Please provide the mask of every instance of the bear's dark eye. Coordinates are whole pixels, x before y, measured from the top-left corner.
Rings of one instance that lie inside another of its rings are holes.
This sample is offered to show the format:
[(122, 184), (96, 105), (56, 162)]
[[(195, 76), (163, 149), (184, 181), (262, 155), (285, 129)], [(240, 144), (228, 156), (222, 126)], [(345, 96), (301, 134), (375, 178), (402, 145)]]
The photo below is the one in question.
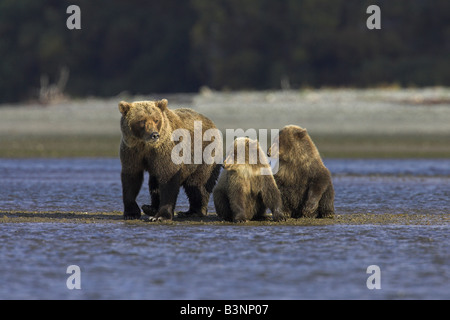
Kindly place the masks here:
[(153, 122), (156, 124), (158, 124), (159, 120), (157, 119)]

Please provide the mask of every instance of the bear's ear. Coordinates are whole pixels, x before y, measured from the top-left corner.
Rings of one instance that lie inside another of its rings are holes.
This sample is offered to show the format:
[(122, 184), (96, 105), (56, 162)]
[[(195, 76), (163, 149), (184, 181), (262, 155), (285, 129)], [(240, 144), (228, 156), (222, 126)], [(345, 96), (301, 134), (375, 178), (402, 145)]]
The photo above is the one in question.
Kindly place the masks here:
[(163, 99), (159, 101), (156, 101), (156, 104), (158, 108), (162, 111), (165, 111), (167, 109), (168, 101), (167, 99)]
[(295, 135), (299, 140), (304, 138), (307, 134), (307, 130), (303, 128), (297, 128), (299, 129), (295, 130)]
[(119, 110), (122, 114), (123, 115), (125, 116), (131, 108), (131, 104), (127, 102), (123, 101), (122, 100), (119, 104)]

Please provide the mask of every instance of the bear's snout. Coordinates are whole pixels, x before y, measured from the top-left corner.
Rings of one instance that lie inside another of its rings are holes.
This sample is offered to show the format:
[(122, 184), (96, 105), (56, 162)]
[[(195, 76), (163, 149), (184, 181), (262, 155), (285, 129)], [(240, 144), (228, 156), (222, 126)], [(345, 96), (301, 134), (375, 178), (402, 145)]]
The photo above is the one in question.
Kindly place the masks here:
[(158, 132), (153, 132), (150, 134), (150, 138), (155, 141), (158, 140), (160, 136)]
[(156, 142), (160, 137), (160, 136), (159, 132), (154, 131), (152, 132), (146, 133), (143, 138), (144, 138), (145, 141), (150, 142)]

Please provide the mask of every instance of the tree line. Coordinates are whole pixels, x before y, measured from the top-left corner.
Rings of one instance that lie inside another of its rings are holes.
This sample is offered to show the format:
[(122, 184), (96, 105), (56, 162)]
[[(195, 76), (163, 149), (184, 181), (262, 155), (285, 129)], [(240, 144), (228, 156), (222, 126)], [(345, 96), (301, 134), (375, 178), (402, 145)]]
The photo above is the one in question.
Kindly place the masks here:
[[(219, 90), (268, 89), (332, 86), (368, 87), (395, 83), (402, 86), (421, 86), (450, 85), (450, 0), (381, 0), (375, 1), (353, 0), (149, 0), (71, 0), (0, 0), (0, 102), (12, 102), (36, 98), (43, 89), (54, 84), (54, 88), (74, 97), (92, 96), (112, 96), (124, 91), (134, 94), (196, 91), (203, 85)], [(381, 30), (369, 30), (365, 24), (368, 17), (366, 10), (371, 3), (381, 7)], [(81, 30), (69, 30), (65, 24), (70, 15), (66, 13), (67, 6), (77, 4), (81, 10)]]

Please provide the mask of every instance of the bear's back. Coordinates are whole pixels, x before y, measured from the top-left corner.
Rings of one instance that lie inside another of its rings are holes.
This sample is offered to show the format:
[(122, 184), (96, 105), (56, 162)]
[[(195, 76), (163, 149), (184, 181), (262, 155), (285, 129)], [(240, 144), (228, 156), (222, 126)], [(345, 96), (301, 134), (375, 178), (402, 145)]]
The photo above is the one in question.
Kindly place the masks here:
[(217, 127), (214, 124), (210, 119), (203, 115), (189, 108), (180, 108), (176, 109), (173, 109), (172, 112), (179, 117), (182, 123), (182, 127), (187, 128), (193, 128), (194, 124), (194, 121), (201, 121), (202, 123), (202, 129), (215, 128)]

